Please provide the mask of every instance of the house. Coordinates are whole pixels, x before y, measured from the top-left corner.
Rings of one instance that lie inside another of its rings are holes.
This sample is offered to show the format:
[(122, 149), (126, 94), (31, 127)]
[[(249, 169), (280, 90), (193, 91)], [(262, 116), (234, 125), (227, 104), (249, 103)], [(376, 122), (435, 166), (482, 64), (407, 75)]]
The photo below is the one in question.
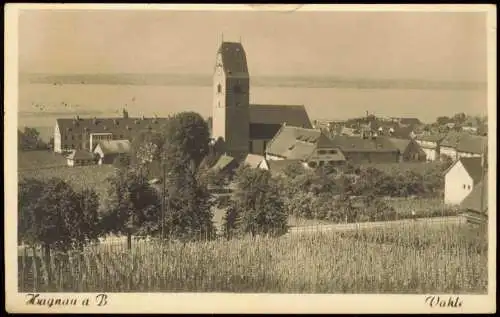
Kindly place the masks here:
[(82, 150), (74, 150), (66, 157), (67, 159), (67, 165), (70, 166), (79, 166), (90, 165), (95, 164), (95, 157), (93, 153), (88, 151)]
[(457, 160), (444, 172), (445, 183), (444, 204), (456, 205), (460, 204), (471, 192), (477, 184), (481, 181), (483, 172), (482, 167), (482, 159), (478, 157), (470, 157), (466, 158), (464, 157)]
[(356, 136), (360, 134), (358, 129), (350, 127), (344, 127), (346, 126), (342, 127), (341, 128), (339, 133), (338, 131), (338, 134), (346, 136)]
[(434, 161), (439, 160), (440, 156), (440, 147), (441, 143), (445, 136), (444, 134), (431, 134), (429, 135), (420, 135), (415, 138), (415, 141), (420, 145), (421, 149), (425, 152), (427, 161)]
[(341, 150), (336, 146), (334, 146), (332, 142), (322, 131), (314, 129), (309, 129), (283, 124), (281, 128), (268, 145), (266, 149), (266, 160), (298, 160), (313, 168), (324, 165), (337, 166), (345, 164), (345, 158)]
[(469, 132), (475, 134), (477, 133), (479, 128), (482, 124), (480, 119), (476, 117), (468, 117), (465, 121), (461, 126), (461, 130), (467, 132)]
[(103, 140), (122, 140), (126, 139), (130, 141), (138, 134), (144, 131), (152, 131), (160, 129), (168, 118), (132, 118), (128, 116), (128, 112), (123, 109), (123, 117), (109, 118), (81, 118), (77, 115), (74, 119), (66, 118), (56, 119), (56, 124), (54, 130), (54, 152), (60, 153), (80, 149), (93, 151), (97, 143)]
[(248, 153), (264, 155), (267, 144), (273, 138), (280, 128), (282, 123), (286, 122), (291, 125), (307, 128), (313, 128), (304, 105), (286, 105), (250, 104), (250, 78), (246, 54), (242, 44), (235, 42), (222, 42), (217, 52), (213, 75), (212, 138), (216, 140), (222, 139), (227, 153), (239, 160), (244, 158)]
[(457, 146), (456, 151), (458, 157), (481, 157), (484, 153), (488, 145), (488, 137), (483, 136), (464, 134), (460, 139)]
[(464, 211), (464, 214), (468, 222), (481, 223), (487, 222), (488, 216), (488, 178), (489, 177), (485, 176), (483, 181), (477, 184), (472, 191), (463, 201), (460, 205), (460, 209)]
[(228, 155), (221, 155), (217, 161), (210, 169), (211, 170), (218, 172), (229, 172), (233, 171), (239, 166), (239, 162), (233, 157)]
[(266, 160), (264, 156), (253, 154), (248, 154), (243, 162), (243, 164), (248, 166), (252, 168), (260, 168), (268, 170), (269, 168)]
[(457, 147), (461, 138), (465, 133), (458, 132), (454, 131), (450, 131), (446, 135), (441, 142), (440, 147), (440, 155), (444, 155), (449, 157), (454, 160), (456, 160), (458, 156), (457, 153)]
[(420, 146), (415, 140), (411, 139), (388, 138), (399, 151), (399, 162), (408, 161), (426, 161), (426, 154)]
[(249, 139), (249, 153), (255, 154), (264, 155), (267, 145), (273, 138), (279, 130), (283, 123), (294, 126), (302, 127), (308, 129), (312, 129), (312, 125), (310, 121), (306, 110), (303, 105), (274, 105), (250, 104), (249, 107)]
[(331, 139), (333, 146), (338, 147), (342, 152), (348, 162), (357, 163), (394, 163), (399, 162), (399, 149), (395, 147), (393, 143), (386, 137), (378, 137), (373, 135), (369, 136), (363, 135), (358, 137), (350, 136), (336, 136)]
[(112, 164), (116, 158), (120, 155), (129, 155), (131, 148), (131, 144), (129, 140), (105, 140), (99, 142), (96, 146), (93, 152), (97, 156), (99, 165), (104, 164)]

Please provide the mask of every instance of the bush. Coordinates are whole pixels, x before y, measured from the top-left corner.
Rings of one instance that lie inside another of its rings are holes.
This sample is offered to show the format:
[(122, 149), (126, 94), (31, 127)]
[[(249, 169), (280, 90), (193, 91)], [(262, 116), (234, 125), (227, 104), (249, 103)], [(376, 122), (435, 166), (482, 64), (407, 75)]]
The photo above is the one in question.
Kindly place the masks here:
[(287, 232), (287, 225), (288, 217), (285, 210), (284, 204), (281, 198), (277, 181), (272, 178), (269, 171), (242, 166), (238, 170), (235, 177), (236, 185), (236, 189), (223, 220), (223, 226), (226, 237), (230, 237), (247, 234), (256, 235), (262, 234), (267, 235), (281, 235)]

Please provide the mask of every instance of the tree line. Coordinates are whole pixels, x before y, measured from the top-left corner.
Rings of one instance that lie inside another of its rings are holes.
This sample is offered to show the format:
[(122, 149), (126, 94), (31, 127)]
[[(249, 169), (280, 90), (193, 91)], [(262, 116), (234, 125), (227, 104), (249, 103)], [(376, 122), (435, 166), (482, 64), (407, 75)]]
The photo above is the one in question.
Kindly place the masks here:
[[(220, 153), (216, 153), (210, 146), (208, 124), (199, 114), (192, 112), (183, 112), (169, 117), (164, 126), (159, 131), (145, 131), (132, 140), (132, 150), (129, 158), (121, 157), (115, 161), (113, 174), (107, 179), (107, 194), (100, 199), (94, 190), (90, 188), (78, 191), (63, 179), (53, 178), (46, 180), (24, 179), (19, 182), (19, 213), (18, 238), (21, 243), (34, 247), (41, 246), (48, 258), (53, 251), (66, 251), (74, 249), (81, 249), (87, 244), (98, 242), (99, 238), (111, 234), (125, 235), (130, 249), (133, 236), (150, 236), (162, 239), (175, 239), (183, 242), (214, 239), (217, 235), (213, 220), (213, 208), (216, 203), (215, 196), (209, 191), (210, 165)], [(241, 167), (234, 179), (237, 188), (224, 221), (223, 233), (228, 238), (246, 234), (283, 234), (286, 230), (286, 215), (279, 199), (277, 183), (268, 171), (250, 169)]]

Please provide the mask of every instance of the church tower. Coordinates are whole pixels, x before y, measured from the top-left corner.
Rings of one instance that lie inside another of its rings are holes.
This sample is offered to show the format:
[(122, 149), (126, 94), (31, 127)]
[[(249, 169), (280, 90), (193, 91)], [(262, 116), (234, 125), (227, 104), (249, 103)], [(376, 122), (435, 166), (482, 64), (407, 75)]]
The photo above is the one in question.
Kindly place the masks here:
[(224, 144), (227, 154), (236, 157), (240, 158), (249, 153), (250, 142), (249, 135), (249, 76), (245, 52), (241, 43), (229, 42), (223, 42), (219, 48), (216, 57), (216, 63), (213, 78), (213, 103), (212, 126), (212, 137), (216, 139), (221, 138), (224, 140)]

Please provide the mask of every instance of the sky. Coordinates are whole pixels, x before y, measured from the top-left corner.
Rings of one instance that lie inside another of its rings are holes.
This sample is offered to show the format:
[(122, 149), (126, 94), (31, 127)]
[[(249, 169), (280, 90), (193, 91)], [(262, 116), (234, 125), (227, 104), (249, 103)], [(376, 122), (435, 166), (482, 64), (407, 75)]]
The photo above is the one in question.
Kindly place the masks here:
[(213, 70), (215, 56), (222, 34), (226, 41), (241, 41), (246, 51), (250, 74), (256, 76), (262, 75), (281, 76), (293, 75), (332, 76), (358, 78), (412, 79), (485, 82), (487, 74), (486, 13), (446, 12), (284, 12), (161, 11), (157, 10), (145, 11), (70, 11), (24, 10), (19, 15), (19, 71), (33, 73), (155, 73), (210, 74)]

